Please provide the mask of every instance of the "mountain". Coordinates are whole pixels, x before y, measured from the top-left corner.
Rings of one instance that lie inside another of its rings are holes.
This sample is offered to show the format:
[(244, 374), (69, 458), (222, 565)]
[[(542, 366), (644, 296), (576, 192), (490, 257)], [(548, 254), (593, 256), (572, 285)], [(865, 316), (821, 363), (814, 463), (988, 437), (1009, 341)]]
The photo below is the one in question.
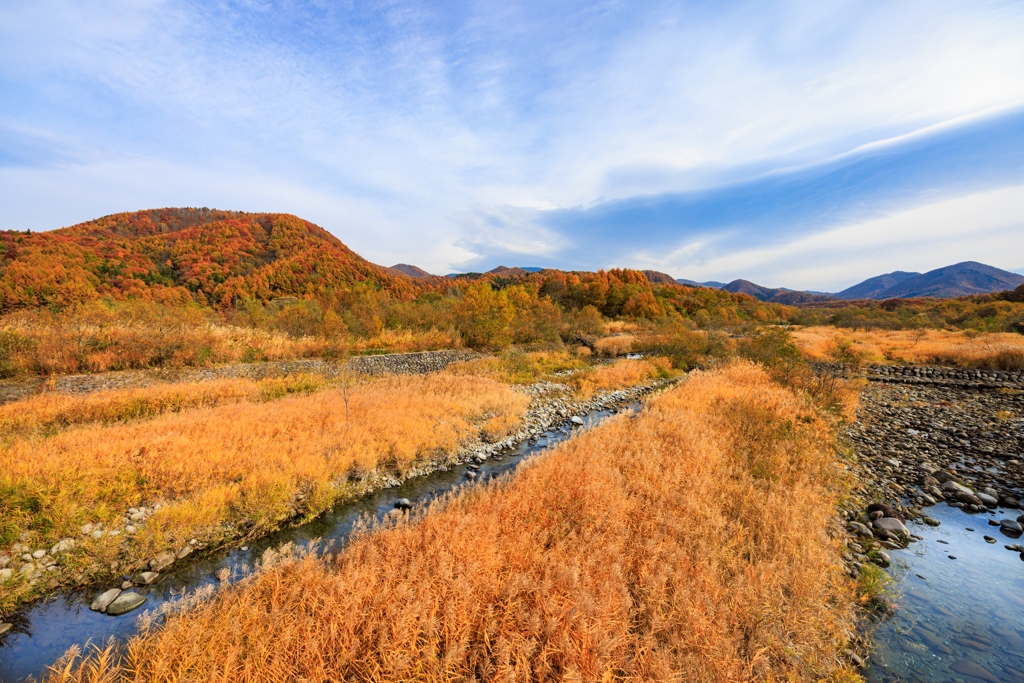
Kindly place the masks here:
[(916, 272), (896, 271), (870, 278), (860, 283), (835, 294), (836, 299), (865, 299), (888, 298), (880, 295), (886, 290), (921, 274)]
[(266, 301), (279, 296), (306, 296), (343, 287), (362, 285), (385, 290), (400, 298), (412, 297), (420, 290), (414, 281), (366, 261), (322, 228), (289, 214), (249, 213), (189, 208), (172, 208), (116, 214), (62, 229), (35, 233), (0, 231), (0, 312), (21, 308), (71, 304), (104, 295), (117, 299), (136, 297), (180, 302), (193, 300), (217, 307), (227, 307), (239, 298), (256, 298)]
[(669, 275), (662, 272), (651, 270), (642, 270), (644, 274), (651, 283), (662, 284), (678, 284), (676, 280)]
[(737, 279), (721, 287), (724, 291), (747, 294), (762, 301), (790, 305), (794, 305), (832, 300), (832, 295), (822, 294), (803, 291), (798, 291), (782, 288), (767, 288), (746, 280)]
[(1024, 276), (973, 261), (968, 261), (937, 269), (908, 278), (886, 289), (873, 297), (877, 299), (927, 297), (950, 298), (1012, 290), (1024, 283)]
[(390, 267), (391, 270), (397, 271), (407, 276), (419, 279), (436, 277), (421, 268), (412, 265), (400, 263)]
[(686, 279), (677, 279), (676, 282), (687, 286), (704, 287), (716, 289), (720, 289), (724, 287), (726, 283), (716, 281), (698, 282)]

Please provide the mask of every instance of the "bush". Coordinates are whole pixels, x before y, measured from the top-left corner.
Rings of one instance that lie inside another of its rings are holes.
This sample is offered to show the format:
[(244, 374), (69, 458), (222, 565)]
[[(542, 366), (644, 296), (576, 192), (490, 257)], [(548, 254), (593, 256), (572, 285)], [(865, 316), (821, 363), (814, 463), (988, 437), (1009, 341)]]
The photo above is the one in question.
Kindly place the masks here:
[(618, 335), (599, 339), (594, 345), (595, 352), (602, 356), (614, 357), (624, 355), (630, 352), (633, 346), (634, 338), (628, 335)]

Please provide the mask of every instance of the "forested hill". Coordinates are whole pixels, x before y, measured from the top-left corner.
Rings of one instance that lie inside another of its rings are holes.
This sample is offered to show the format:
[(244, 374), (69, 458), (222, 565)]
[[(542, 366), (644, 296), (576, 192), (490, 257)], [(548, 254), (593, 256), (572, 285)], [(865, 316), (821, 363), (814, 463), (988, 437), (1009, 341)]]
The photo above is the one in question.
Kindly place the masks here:
[(115, 214), (63, 229), (34, 233), (0, 231), (0, 311), (52, 305), (65, 306), (107, 294), (116, 299), (138, 297), (173, 302), (197, 301), (215, 307), (226, 307), (239, 298), (270, 299), (279, 296), (318, 296), (333, 288), (347, 288), (362, 282), (400, 298), (415, 296), (420, 290), (409, 278), (372, 264), (355, 253), (324, 229), (289, 214), (245, 213), (189, 208), (174, 208)]

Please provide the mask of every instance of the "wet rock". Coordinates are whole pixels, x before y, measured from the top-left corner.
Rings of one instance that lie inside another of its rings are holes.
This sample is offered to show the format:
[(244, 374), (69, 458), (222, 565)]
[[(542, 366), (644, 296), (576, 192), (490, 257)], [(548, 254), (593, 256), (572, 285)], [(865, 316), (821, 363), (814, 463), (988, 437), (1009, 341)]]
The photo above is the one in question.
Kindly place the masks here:
[(885, 551), (877, 550), (872, 553), (869, 557), (870, 560), (877, 565), (884, 568), (890, 566), (891, 562), (891, 558)]
[(572, 424), (575, 426), (582, 426), (584, 425), (584, 421), (578, 416), (573, 416), (571, 419)]
[(135, 584), (131, 581), (126, 580), (122, 582), (121, 586), (120, 586), (122, 590), (126, 590), (132, 588)]
[(986, 669), (977, 663), (967, 660), (960, 660), (951, 665), (951, 669), (955, 672), (963, 675), (970, 676), (992, 683), (1000, 683), (999, 679)]
[(11, 623), (0, 623), (0, 636), (2, 636), (14, 627)]
[(175, 561), (175, 555), (169, 552), (165, 552), (159, 554), (149, 562), (148, 566), (151, 571), (160, 571), (170, 565)]
[(1005, 519), (999, 522), (1000, 529), (1005, 533), (1019, 535), (1024, 533), (1024, 526), (1019, 522), (1013, 520)]
[(106, 610), (106, 614), (113, 616), (119, 616), (127, 613), (139, 607), (145, 602), (145, 598), (141, 594), (133, 592), (122, 592), (109, 605)]
[(192, 554), (193, 550), (193, 545), (187, 544), (180, 549), (175, 555), (176, 560), (180, 560), (184, 559)]
[(136, 585), (148, 585), (152, 583), (160, 576), (159, 572), (151, 571), (146, 571), (137, 573), (133, 580)]
[(109, 606), (122, 592), (120, 588), (113, 588), (102, 593), (96, 597), (90, 605), (90, 610), (101, 612), (105, 612)]
[(983, 537), (986, 542), (992, 544), (996, 543), (996, 539), (990, 536), (986, 535)]
[(929, 516), (922, 516), (922, 521), (926, 524), (930, 526), (935, 527), (940, 526), (941, 522), (938, 520)]
[(409, 499), (405, 498), (400, 498), (394, 502), (393, 506), (395, 509), (406, 510), (410, 510), (412, 507), (412, 503)]

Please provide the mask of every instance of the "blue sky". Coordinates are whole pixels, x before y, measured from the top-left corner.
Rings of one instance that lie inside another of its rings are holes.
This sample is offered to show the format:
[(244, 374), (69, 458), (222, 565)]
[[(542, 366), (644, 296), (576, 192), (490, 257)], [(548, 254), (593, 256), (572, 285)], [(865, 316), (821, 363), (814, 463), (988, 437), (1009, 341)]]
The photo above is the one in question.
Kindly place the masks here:
[(884, 271), (929, 269), (968, 259), (1020, 271), (1024, 265), (1024, 3), (1017, 2), (502, 2), (239, 2), (7, 0), (0, 13), (0, 228), (47, 230), (119, 211), (165, 206), (196, 206), (295, 213), (327, 228), (362, 255), (378, 263), (409, 262), (439, 273), (515, 264), (583, 268), (626, 266), (653, 268), (696, 280), (747, 278), (766, 285), (834, 291)]

